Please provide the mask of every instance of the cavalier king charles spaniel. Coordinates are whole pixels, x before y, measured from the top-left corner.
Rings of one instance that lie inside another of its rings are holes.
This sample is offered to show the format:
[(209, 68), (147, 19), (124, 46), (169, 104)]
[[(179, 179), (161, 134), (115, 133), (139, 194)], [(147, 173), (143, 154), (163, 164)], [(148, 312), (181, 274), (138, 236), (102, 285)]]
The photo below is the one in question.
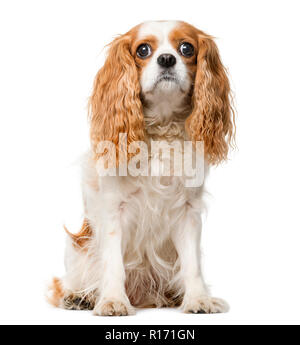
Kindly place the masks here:
[[(226, 312), (229, 306), (222, 299), (211, 297), (202, 277), (200, 265), (200, 249), (201, 215), (204, 210), (203, 196), (204, 184), (186, 185), (187, 174), (179, 174), (176, 167), (170, 170), (170, 175), (139, 173), (126, 175), (128, 161), (139, 170), (144, 163), (155, 172), (159, 164), (176, 163), (175, 154), (165, 155), (160, 151), (146, 152), (146, 160), (136, 160), (144, 149), (143, 145), (131, 147), (133, 143), (142, 143), (149, 148), (155, 142), (163, 143), (161, 148), (174, 148), (173, 143), (179, 143), (179, 158), (184, 157), (183, 143), (191, 142), (192, 152), (187, 158), (193, 161), (197, 155), (202, 157), (201, 172), (205, 178), (210, 167), (225, 160), (233, 140), (235, 128), (229, 81), (213, 37), (184, 22), (174, 21), (157, 21), (142, 23), (114, 40), (110, 45), (105, 63), (96, 76), (89, 106), (91, 149), (84, 157), (82, 179), (84, 206), (84, 221), (81, 229), (76, 235), (68, 232), (65, 258), (66, 274), (62, 279), (54, 278), (49, 288), (48, 298), (53, 305), (69, 309), (90, 309), (97, 315), (131, 315), (137, 307), (179, 307), (186, 313), (213, 313)], [(106, 168), (111, 159), (119, 169), (115, 176), (105, 174), (97, 166), (106, 156)], [(112, 143), (116, 148), (107, 157), (108, 149), (99, 151), (99, 143)], [(197, 150), (197, 142), (203, 143), (204, 150)]]

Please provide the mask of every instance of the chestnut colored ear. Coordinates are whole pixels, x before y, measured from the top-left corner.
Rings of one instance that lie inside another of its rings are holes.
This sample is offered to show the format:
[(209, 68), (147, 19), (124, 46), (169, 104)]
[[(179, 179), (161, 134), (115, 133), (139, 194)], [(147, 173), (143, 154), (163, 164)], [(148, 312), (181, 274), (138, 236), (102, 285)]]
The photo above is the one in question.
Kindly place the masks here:
[(89, 102), (89, 114), (91, 126), (90, 134), (92, 145), (96, 158), (99, 157), (96, 150), (98, 143), (105, 140), (113, 142), (116, 146), (117, 162), (123, 149), (118, 147), (120, 133), (127, 134), (127, 146), (134, 141), (139, 141), (144, 139), (144, 119), (142, 111), (142, 106), (140, 98), (140, 87), (138, 74), (134, 59), (130, 52), (130, 48), (131, 42), (130, 35), (126, 34), (115, 39), (110, 45), (108, 55), (104, 65), (97, 74), (95, 79), (93, 92)]
[(189, 136), (192, 141), (204, 141), (205, 158), (212, 164), (216, 164), (227, 158), (230, 143), (234, 136), (234, 112), (231, 103), (229, 81), (224, 67), (219, 56), (218, 48), (211, 37), (203, 33), (198, 35), (198, 45), (197, 68), (192, 99), (193, 109), (191, 114), (186, 121), (186, 130)]

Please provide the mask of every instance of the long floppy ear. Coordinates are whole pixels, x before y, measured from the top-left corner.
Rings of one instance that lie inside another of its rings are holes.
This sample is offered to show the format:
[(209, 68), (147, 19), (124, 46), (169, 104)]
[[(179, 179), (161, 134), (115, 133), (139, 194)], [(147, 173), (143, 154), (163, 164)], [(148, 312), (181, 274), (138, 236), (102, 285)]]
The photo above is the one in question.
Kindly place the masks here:
[(134, 141), (139, 141), (144, 139), (144, 119), (142, 111), (142, 106), (140, 98), (140, 87), (138, 74), (134, 59), (130, 52), (131, 39), (130, 34), (126, 34), (115, 39), (110, 45), (108, 55), (104, 65), (97, 74), (95, 79), (93, 92), (89, 102), (89, 114), (91, 127), (90, 134), (92, 145), (96, 158), (100, 157), (96, 152), (99, 141), (110, 141), (116, 145), (117, 163), (123, 148), (119, 147), (119, 133), (127, 134), (127, 146)]
[(189, 136), (192, 141), (204, 141), (205, 158), (212, 164), (216, 164), (227, 158), (230, 143), (234, 136), (234, 112), (231, 103), (229, 81), (224, 67), (219, 56), (218, 48), (211, 37), (203, 33), (198, 35), (198, 45), (197, 68), (192, 99), (193, 109), (191, 114), (186, 121), (186, 130)]

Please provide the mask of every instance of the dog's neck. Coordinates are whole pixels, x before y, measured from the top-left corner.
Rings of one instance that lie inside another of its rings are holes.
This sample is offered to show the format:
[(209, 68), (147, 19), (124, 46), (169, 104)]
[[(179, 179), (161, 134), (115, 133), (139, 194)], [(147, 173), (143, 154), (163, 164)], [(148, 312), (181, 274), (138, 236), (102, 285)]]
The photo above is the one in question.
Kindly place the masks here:
[(142, 95), (142, 99), (144, 115), (148, 123), (155, 125), (163, 125), (168, 123), (176, 118), (183, 118), (187, 116), (191, 109), (191, 100), (189, 95), (178, 90), (171, 92), (164, 92), (159, 90), (154, 92)]
[(190, 96), (181, 92), (163, 92), (159, 92), (144, 94), (142, 100), (146, 131), (151, 137), (155, 137), (157, 139), (162, 139), (166, 137), (182, 137), (184, 134), (184, 124), (185, 120), (191, 111), (191, 101)]

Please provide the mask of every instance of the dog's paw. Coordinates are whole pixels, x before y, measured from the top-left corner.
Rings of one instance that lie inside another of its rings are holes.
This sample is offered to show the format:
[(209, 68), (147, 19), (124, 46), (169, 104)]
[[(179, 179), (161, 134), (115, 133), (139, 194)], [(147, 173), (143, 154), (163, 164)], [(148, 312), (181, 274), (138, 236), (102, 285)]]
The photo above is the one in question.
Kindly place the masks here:
[(93, 295), (81, 296), (80, 294), (76, 294), (70, 293), (72, 294), (68, 294), (63, 298), (63, 302), (62, 305), (65, 309), (72, 310), (93, 310), (93, 309), (95, 305), (95, 300)]
[(105, 300), (96, 305), (93, 311), (94, 316), (95, 315), (102, 316), (124, 316), (136, 314), (134, 309), (129, 303), (120, 301), (118, 300)]
[(183, 312), (188, 313), (197, 313), (201, 314), (216, 313), (223, 313), (228, 312), (229, 308), (228, 304), (223, 300), (219, 298), (216, 298), (205, 295), (203, 295), (196, 298), (190, 298), (184, 301), (182, 306)]

